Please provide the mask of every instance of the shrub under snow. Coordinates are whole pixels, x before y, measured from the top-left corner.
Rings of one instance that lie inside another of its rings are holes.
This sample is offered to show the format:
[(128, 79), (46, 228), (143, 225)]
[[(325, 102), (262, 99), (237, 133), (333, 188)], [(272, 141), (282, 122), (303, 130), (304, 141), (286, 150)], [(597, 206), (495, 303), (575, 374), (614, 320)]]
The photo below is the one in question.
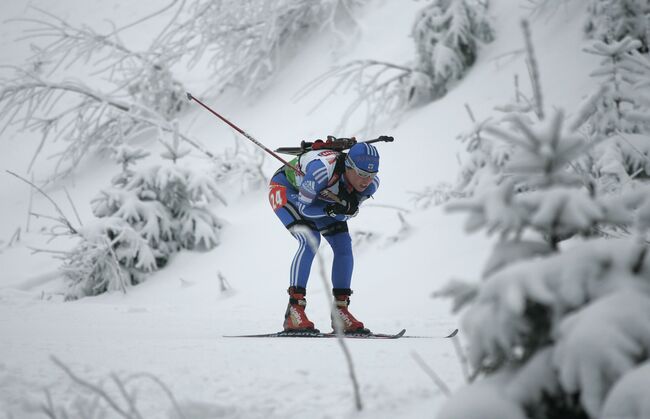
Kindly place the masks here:
[(223, 200), (218, 191), (215, 181), (201, 172), (184, 168), (176, 162), (188, 152), (180, 148), (177, 136), (163, 155), (165, 163), (134, 170), (129, 166), (148, 154), (124, 146), (117, 149), (115, 155), (124, 170), (112, 180), (112, 186), (102, 191), (92, 202), (94, 214), (99, 218), (92, 224), (80, 230), (81, 242), (65, 258), (64, 273), (71, 283), (67, 298), (76, 298), (118, 289), (125, 291), (127, 286), (142, 282), (150, 272), (164, 266), (172, 254), (182, 249), (209, 249), (219, 244), (219, 235), (222, 223), (206, 206), (215, 200)]

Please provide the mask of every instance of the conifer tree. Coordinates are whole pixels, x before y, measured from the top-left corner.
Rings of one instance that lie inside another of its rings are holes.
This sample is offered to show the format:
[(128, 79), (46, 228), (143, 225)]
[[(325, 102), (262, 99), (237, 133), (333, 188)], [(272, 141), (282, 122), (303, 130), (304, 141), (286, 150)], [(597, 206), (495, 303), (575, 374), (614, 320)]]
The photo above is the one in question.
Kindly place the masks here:
[(428, 75), (430, 80), (426, 91), (418, 94), (425, 93), (429, 100), (439, 98), (447, 92), (448, 86), (452, 81), (460, 79), (469, 67), (475, 62), (480, 42), (492, 42), (494, 35), (485, 15), (486, 3), (474, 0), (435, 0), (421, 10), (416, 18), (412, 31), (412, 35), (415, 41), (417, 53), (415, 70)]
[(586, 33), (594, 39), (609, 43), (620, 41), (627, 37), (629, 37), (640, 42), (637, 48), (640, 52), (647, 53), (650, 40), (650, 28), (647, 21), (650, 17), (650, 3), (646, 0), (591, 0), (588, 9), (588, 19), (585, 28)]
[[(613, 189), (603, 188), (594, 173), (599, 161), (593, 147), (607, 144), (585, 135), (584, 124), (592, 118), (604, 119), (603, 103), (612, 104), (607, 110), (616, 116), (601, 135), (644, 135), (623, 132), (646, 129), (633, 112), (643, 105), (643, 97), (628, 88), (645, 84), (639, 79), (646, 60), (637, 50), (638, 42), (629, 38), (607, 44), (597, 41), (591, 51), (606, 57), (603, 67), (593, 73), (604, 78), (602, 89), (589, 97), (569, 119), (560, 110), (549, 116), (542, 111), (539, 79), (532, 76), (536, 114), (530, 114), (527, 107), (516, 106), (506, 119), (481, 125), (480, 146), (471, 150), (489, 157), (494, 140), (510, 145), (503, 165), (491, 164), (492, 176), (478, 186), (465, 189), (467, 197), (447, 206), (451, 210), (468, 211), (467, 231), (484, 230), (499, 237), (478, 283), (454, 280), (438, 293), (452, 298), (454, 310), (463, 310), (462, 329), (469, 345), (469, 361), (473, 370), (472, 382), (455, 394), (439, 413), (438, 418), (529, 419), (559, 417), (571, 419), (619, 418), (641, 419), (647, 415), (645, 398), (633, 385), (650, 379), (647, 364), (650, 352), (650, 260), (647, 237), (650, 226), (650, 186), (644, 181), (627, 182)], [(604, 230), (622, 227), (620, 236), (614, 240)], [(478, 178), (486, 169), (478, 168), (471, 178)], [(476, 140), (476, 129), (467, 138)]]
[[(612, 386), (623, 376), (645, 360), (650, 349), (650, 329), (645, 322), (650, 321), (650, 289), (647, 285), (650, 275), (650, 258), (644, 237), (647, 231), (650, 203), (647, 187), (630, 191), (615, 198), (600, 196), (583, 183), (583, 178), (569, 170), (570, 163), (587, 150), (588, 145), (568, 128), (562, 113), (558, 112), (553, 117), (531, 125), (515, 118), (516, 131), (493, 128), (487, 130), (515, 147), (501, 182), (464, 201), (449, 205), (450, 209), (470, 212), (466, 228), (470, 231), (484, 229), (500, 237), (484, 270), (483, 281), (479, 284), (456, 282), (449, 284), (441, 293), (455, 298), (455, 309), (465, 308), (462, 328), (468, 340), (470, 362), (480, 379), (455, 395), (439, 414), (440, 419), (463, 417), (503, 418), (599, 418)], [(594, 235), (593, 227), (605, 224), (634, 225), (639, 236), (616, 240), (608, 240)], [(559, 243), (573, 237), (564, 249)]]
[(118, 289), (125, 291), (127, 287), (144, 281), (150, 272), (164, 267), (172, 255), (181, 249), (195, 249), (206, 250), (218, 245), (222, 222), (208, 209), (208, 204), (216, 200), (224, 201), (213, 179), (199, 172), (181, 167), (179, 161), (191, 151), (181, 146), (177, 133), (170, 141), (162, 141), (166, 148), (162, 155), (165, 163), (139, 168), (134, 167), (136, 162), (148, 156), (146, 152), (126, 146), (117, 147), (114, 154), (116, 162), (121, 165), (122, 171), (112, 179), (112, 187), (103, 190), (92, 202), (93, 211), (97, 219), (80, 231), (81, 243), (65, 258), (64, 269), (70, 285), (67, 297), (71, 299)]
[(602, 57), (600, 68), (593, 72), (590, 76), (600, 78), (602, 85), (607, 86), (591, 119), (594, 129), (600, 134), (608, 136), (615, 132), (625, 132), (629, 133), (647, 131), (650, 126), (650, 118), (647, 107), (643, 104), (649, 97), (647, 89), (639, 89), (638, 85), (642, 78), (647, 77), (648, 73), (640, 65), (643, 61), (643, 56), (634, 53), (641, 45), (641, 41), (626, 37), (620, 41), (612, 41), (608, 43), (595, 41), (585, 52)]

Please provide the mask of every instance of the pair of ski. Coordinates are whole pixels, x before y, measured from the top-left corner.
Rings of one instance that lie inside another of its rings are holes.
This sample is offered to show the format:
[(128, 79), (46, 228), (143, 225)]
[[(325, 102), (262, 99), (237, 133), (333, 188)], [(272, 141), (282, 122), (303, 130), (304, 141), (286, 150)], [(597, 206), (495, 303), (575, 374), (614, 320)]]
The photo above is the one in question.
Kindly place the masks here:
[[(336, 333), (310, 332), (301, 332), (281, 331), (281, 332), (262, 334), (238, 335), (223, 336), (226, 337), (251, 338), (335, 338), (337, 337)], [(403, 329), (399, 332), (394, 334), (376, 333), (347, 333), (342, 336), (346, 338), (357, 339), (387, 339), (410, 338), (452, 338), (458, 333), (458, 329), (456, 329), (449, 334), (444, 336), (413, 336), (405, 335), (407, 329)]]

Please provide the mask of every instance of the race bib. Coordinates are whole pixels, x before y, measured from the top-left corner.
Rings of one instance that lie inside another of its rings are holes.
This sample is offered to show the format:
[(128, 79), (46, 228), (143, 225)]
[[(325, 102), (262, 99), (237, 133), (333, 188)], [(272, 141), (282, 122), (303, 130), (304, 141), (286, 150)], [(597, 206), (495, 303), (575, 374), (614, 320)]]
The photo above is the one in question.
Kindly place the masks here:
[(269, 185), (269, 201), (274, 211), (285, 206), (287, 201), (286, 187), (282, 185), (273, 183)]

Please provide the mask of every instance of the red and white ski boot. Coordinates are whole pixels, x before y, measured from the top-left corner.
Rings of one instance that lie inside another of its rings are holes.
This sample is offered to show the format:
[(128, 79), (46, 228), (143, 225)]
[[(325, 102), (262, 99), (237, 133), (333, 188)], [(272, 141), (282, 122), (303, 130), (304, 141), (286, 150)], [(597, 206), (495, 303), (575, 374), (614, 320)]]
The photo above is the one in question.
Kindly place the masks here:
[(365, 328), (363, 323), (355, 318), (349, 311), (348, 308), (350, 301), (349, 297), (352, 293), (352, 289), (334, 288), (333, 293), (335, 300), (335, 308), (332, 317), (332, 328), (336, 331), (334, 315), (341, 319), (344, 333), (348, 334), (352, 333), (357, 334), (370, 334), (371, 332), (369, 329)]
[(285, 314), (285, 318), (283, 326), (284, 331), (318, 333), (319, 331), (314, 328), (314, 323), (309, 320), (305, 312), (306, 302), (305, 296), (306, 294), (306, 289), (302, 287), (292, 287), (294, 286), (288, 288), (289, 298), (289, 302)]

